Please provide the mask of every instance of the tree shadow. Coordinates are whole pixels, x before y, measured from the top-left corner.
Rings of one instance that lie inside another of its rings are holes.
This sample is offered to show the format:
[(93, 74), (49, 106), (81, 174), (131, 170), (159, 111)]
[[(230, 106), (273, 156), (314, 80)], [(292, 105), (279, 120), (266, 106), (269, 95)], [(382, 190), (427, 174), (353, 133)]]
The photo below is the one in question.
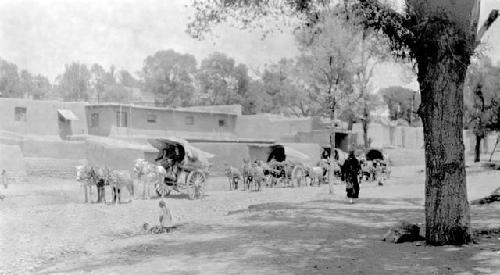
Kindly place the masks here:
[[(198, 273), (190, 268), (205, 264), (221, 265), (219, 272), (237, 274), (250, 273), (333, 274), (391, 274), (395, 273), (426, 274), (445, 274), (465, 272), (478, 273), (474, 266), (481, 264), (495, 267), (495, 263), (481, 249), (489, 245), (485, 242), (484, 246), (473, 246), (456, 248), (448, 247), (417, 246), (413, 243), (393, 244), (381, 240), (390, 223), (403, 219), (411, 222), (422, 221), (423, 211), (415, 208), (387, 209), (361, 208), (339, 209), (328, 200), (303, 203), (270, 203), (251, 205), (247, 211), (234, 213), (234, 222), (208, 225), (191, 223), (185, 225), (175, 233), (155, 236), (145, 239), (141, 236), (132, 236), (137, 242), (110, 250), (105, 254), (79, 259), (75, 265), (54, 271), (64, 273), (79, 271), (91, 272), (112, 266), (130, 266), (160, 259), (166, 263), (182, 260), (182, 266), (177, 266), (189, 274)], [(369, 200), (374, 205), (391, 205), (387, 200)], [(404, 199), (409, 206), (416, 204), (418, 200)], [(172, 266), (170, 271), (175, 271), (176, 267)]]

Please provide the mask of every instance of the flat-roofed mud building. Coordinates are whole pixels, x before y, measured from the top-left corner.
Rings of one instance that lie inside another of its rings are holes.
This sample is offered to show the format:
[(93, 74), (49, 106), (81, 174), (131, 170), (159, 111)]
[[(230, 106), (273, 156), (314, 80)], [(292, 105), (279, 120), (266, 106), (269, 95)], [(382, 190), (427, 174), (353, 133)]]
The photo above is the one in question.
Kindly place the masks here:
[(86, 106), (86, 113), (88, 124), (88, 133), (92, 135), (105, 136), (109, 136), (114, 127), (123, 128), (128, 128), (137, 130), (154, 131), (158, 130), (165, 131), (207, 132), (231, 133), (234, 132), (238, 115), (236, 113), (212, 111), (206, 110), (200, 111), (185, 109), (158, 108), (154, 107), (117, 104), (95, 104)]

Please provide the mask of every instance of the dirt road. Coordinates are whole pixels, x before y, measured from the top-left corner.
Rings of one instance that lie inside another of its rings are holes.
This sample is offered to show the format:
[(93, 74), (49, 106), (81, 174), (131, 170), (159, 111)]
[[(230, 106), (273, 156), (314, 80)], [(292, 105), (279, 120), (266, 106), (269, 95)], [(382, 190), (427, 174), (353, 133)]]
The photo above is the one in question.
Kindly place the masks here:
[[(17, 274), (35, 273), (92, 274), (348, 274), (500, 274), (500, 235), (490, 235), (479, 240), (479, 244), (462, 247), (437, 247), (417, 246), (413, 243), (395, 245), (380, 240), (390, 225), (401, 219), (417, 222), (423, 221), (423, 174), (414, 168), (398, 168), (391, 180), (381, 187), (371, 183), (361, 184), (361, 200), (352, 206), (346, 203), (343, 186), (338, 185), (334, 196), (329, 195), (327, 186), (318, 187), (266, 189), (260, 192), (224, 191), (209, 191), (203, 200), (191, 201), (182, 196), (172, 196), (167, 201), (180, 228), (171, 234), (153, 235), (140, 231), (144, 222), (155, 223), (158, 215), (157, 200), (135, 200), (130, 204), (112, 205), (82, 204), (79, 186), (74, 181), (45, 178), (30, 178), (27, 183), (14, 185), (1, 192), (8, 196), (0, 205), (0, 273)], [(490, 171), (468, 174), (469, 196), (471, 200), (485, 195), (499, 185), (500, 172)], [(472, 208), (472, 219), (476, 227), (500, 226), (499, 204)]]

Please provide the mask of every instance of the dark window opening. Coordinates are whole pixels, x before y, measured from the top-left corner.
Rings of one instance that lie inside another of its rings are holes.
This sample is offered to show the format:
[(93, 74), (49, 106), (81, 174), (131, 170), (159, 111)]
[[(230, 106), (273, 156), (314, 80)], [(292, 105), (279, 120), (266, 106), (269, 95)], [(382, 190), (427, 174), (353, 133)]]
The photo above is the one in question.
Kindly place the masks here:
[(150, 123), (156, 123), (157, 117), (156, 115), (152, 114), (148, 115), (147, 116), (147, 122)]
[(219, 120), (219, 127), (225, 127), (225, 120)]
[(25, 107), (15, 107), (15, 120), (18, 121), (27, 121), (26, 114), (27, 116), (27, 108)]
[(91, 127), (98, 127), (99, 125), (99, 114), (97, 113), (92, 113), (91, 116)]
[(192, 116), (189, 116), (185, 117), (185, 124), (188, 125), (193, 125), (194, 123), (194, 117)]

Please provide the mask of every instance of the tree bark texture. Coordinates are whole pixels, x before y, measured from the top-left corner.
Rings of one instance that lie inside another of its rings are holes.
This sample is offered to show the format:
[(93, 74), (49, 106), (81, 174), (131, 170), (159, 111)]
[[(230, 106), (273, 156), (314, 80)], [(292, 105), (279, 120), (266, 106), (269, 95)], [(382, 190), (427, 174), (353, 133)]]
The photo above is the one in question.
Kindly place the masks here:
[[(466, 70), (469, 63), (469, 57), (451, 55), (445, 51), (436, 53), (435, 60), (424, 57), (418, 60), (419, 66), (418, 76), (422, 95), (422, 103), (419, 112), (423, 122), (426, 166), (425, 201), (426, 240), (428, 244), (436, 245), (453, 244), (461, 245), (470, 242), (470, 216), (466, 190), (466, 176), (464, 156), (463, 129), (463, 87), (465, 79)], [(436, 39), (443, 39), (439, 35)]]

